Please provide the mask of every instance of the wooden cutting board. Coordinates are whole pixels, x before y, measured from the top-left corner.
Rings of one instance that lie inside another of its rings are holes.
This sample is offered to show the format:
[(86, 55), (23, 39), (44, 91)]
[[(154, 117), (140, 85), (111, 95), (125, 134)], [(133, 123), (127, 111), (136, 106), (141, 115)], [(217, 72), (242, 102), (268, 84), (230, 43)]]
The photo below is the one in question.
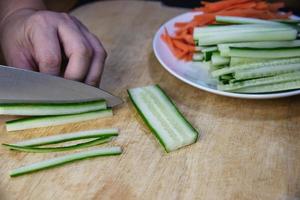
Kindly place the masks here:
[[(273, 100), (246, 100), (229, 98), (215, 95), (194, 88), (176, 79), (163, 69), (154, 56), (152, 49), (152, 37), (162, 23), (186, 10), (162, 7), (159, 2), (129, 1), (108, 1), (95, 3), (79, 8), (73, 12), (85, 25), (101, 39), (108, 52), (109, 56), (103, 77), (102, 87), (122, 97), (126, 103), (114, 109), (115, 117), (74, 124), (10, 133), (6, 132), (3, 123), (7, 118), (1, 117), (0, 142), (15, 142), (23, 139), (89, 129), (109, 127), (116, 127), (120, 129), (120, 137), (112, 144), (124, 146), (124, 154), (118, 157), (98, 158), (83, 161), (28, 175), (14, 178), (9, 177), (10, 170), (23, 165), (65, 154), (66, 153), (35, 154), (19, 153), (0, 148), (0, 200), (25, 199), (163, 199), (248, 199), (293, 200), (300, 197), (300, 96)], [(165, 153), (153, 136), (141, 121), (130, 103), (126, 92), (127, 88), (142, 86), (155, 83), (160, 84), (201, 134), (199, 141), (191, 146), (169, 154)]]

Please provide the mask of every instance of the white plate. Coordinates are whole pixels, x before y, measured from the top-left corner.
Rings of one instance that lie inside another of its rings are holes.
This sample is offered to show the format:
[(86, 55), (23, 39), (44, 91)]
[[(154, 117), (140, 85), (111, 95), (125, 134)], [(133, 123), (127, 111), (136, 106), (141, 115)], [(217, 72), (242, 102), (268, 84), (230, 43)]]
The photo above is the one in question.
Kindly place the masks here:
[(286, 97), (300, 94), (300, 90), (287, 91), (283, 92), (272, 93), (254, 94), (243, 94), (226, 92), (217, 90), (216, 85), (216, 81), (212, 79), (208, 71), (208, 67), (201, 63), (187, 62), (181, 61), (177, 59), (172, 55), (167, 46), (161, 39), (160, 36), (164, 31), (164, 27), (166, 27), (171, 35), (175, 32), (174, 25), (175, 22), (181, 22), (190, 21), (195, 14), (199, 14), (200, 13), (190, 12), (178, 16), (170, 20), (162, 25), (156, 33), (153, 42), (153, 47), (155, 55), (164, 68), (173, 75), (184, 82), (202, 90), (216, 94), (226, 96), (238, 98), (255, 99), (266, 99)]

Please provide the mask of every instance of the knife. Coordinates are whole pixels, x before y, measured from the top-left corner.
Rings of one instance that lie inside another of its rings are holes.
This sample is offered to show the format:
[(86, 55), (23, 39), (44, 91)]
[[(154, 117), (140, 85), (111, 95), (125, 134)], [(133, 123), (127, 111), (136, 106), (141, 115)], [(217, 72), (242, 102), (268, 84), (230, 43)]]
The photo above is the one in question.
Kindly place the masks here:
[(58, 77), (40, 73), (6, 66), (0, 65), (0, 103), (40, 103), (44, 102), (51, 103), (66, 103), (77, 102), (90, 101), (98, 99), (106, 99), (108, 107), (112, 107), (122, 103), (121, 99), (99, 88), (93, 87), (79, 82), (68, 80)]

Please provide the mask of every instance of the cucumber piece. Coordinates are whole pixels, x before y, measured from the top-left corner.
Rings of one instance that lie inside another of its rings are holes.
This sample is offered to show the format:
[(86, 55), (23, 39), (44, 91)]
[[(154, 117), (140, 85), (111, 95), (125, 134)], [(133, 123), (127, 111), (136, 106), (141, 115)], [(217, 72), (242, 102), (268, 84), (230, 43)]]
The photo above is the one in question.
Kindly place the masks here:
[(171, 100), (158, 85), (153, 85), (145, 87), (130, 89), (128, 91), (129, 96), (133, 104), (144, 121), (155, 135), (165, 149), (167, 153), (178, 149), (182, 147), (196, 142), (198, 137), (198, 133), (179, 111), (175, 105)]
[(217, 66), (228, 65), (230, 63), (230, 59), (229, 57), (225, 57), (221, 56), (219, 52), (213, 52), (211, 59), (213, 65)]
[(71, 141), (76, 140), (87, 139), (92, 138), (109, 137), (118, 136), (118, 129), (114, 128), (109, 128), (111, 129), (99, 129), (84, 131), (75, 132), (49, 136), (36, 138), (22, 141), (20, 142), (14, 143), (13, 145), (25, 147), (31, 147), (44, 145), (55, 144)]
[(84, 102), (76, 103), (27, 103), (5, 104), (0, 104), (0, 115), (15, 115), (32, 116), (55, 115), (75, 114), (97, 110), (105, 109), (107, 108), (105, 100), (99, 100), (97, 101)]
[(296, 64), (300, 65), (300, 58), (291, 58), (287, 59), (283, 59), (264, 61), (266, 62), (254, 63), (246, 64), (230, 67), (225, 67), (221, 69), (213, 71), (212, 74), (213, 77), (218, 77), (222, 75), (234, 73), (238, 71), (247, 70), (245, 69), (250, 69), (263, 68), (273, 66), (281, 66), (278, 68), (282, 68), (284, 69), (286, 65), (295, 64)]
[(239, 57), (230, 57), (230, 67), (241, 65), (253, 63), (265, 62), (267, 61), (274, 60), (274, 58), (255, 58)]
[(279, 22), (267, 20), (258, 19), (254, 18), (237, 17), (231, 16), (216, 16), (216, 22), (219, 23), (237, 24), (264, 24), (278, 25), (282, 24)]
[(225, 85), (221, 84), (218, 85), (218, 89), (220, 90), (227, 91), (236, 90), (242, 88), (253, 86), (278, 83), (290, 81), (300, 80), (300, 71), (298, 71), (296, 72), (282, 74), (270, 77), (261, 78), (243, 81), (236, 82)]
[(99, 118), (112, 116), (112, 110), (110, 109), (105, 109), (107, 110), (102, 110), (87, 112), (85, 113), (66, 115), (42, 116), (36, 117), (24, 118), (10, 121), (6, 122), (6, 125), (7, 131), (12, 131), (23, 130), (27, 129), (43, 127), (60, 125), (65, 124), (79, 122), (86, 121)]
[[(267, 41), (272, 41), (295, 40), (297, 37), (297, 30), (286, 26), (260, 25), (261, 26), (255, 25), (232, 25), (228, 26), (220, 27), (216, 27), (194, 28), (194, 39), (197, 40), (199, 45), (214, 45), (222, 43), (239, 42), (244, 42)], [(214, 28), (216, 30), (210, 30)], [(251, 28), (247, 27), (250, 26)]]
[(89, 147), (106, 143), (111, 141), (114, 137), (113, 136), (109, 137), (102, 137), (86, 142), (84, 142), (73, 145), (58, 147), (29, 147), (19, 146), (11, 144), (1, 144), (11, 149), (12, 150), (22, 151), (23, 152), (40, 153), (59, 152), (64, 151), (75, 150)]
[(272, 76), (284, 73), (293, 72), (300, 70), (300, 63), (295, 63), (297, 64), (279, 65), (277, 65), (264, 67), (251, 69), (247, 69), (238, 71), (235, 72), (234, 77), (237, 80), (249, 79), (263, 77)]
[(64, 156), (51, 159), (39, 162), (22, 167), (15, 169), (11, 171), (10, 176), (13, 177), (22, 175), (37, 171), (54, 167), (68, 163), (76, 161), (95, 157), (104, 156), (110, 156), (119, 155), (122, 153), (122, 149), (119, 147), (109, 147), (107, 148), (100, 148), (93, 150), (87, 151), (71, 154)]
[(193, 56), (193, 61), (198, 62), (203, 60), (204, 56), (202, 53), (194, 53)]
[(288, 24), (300, 24), (300, 20), (296, 19), (276, 19), (271, 21), (278, 22)]
[[(300, 47), (283, 48), (273, 49), (260, 49), (248, 48), (244, 48), (230, 47), (230, 49), (228, 53), (229, 56), (234, 57), (240, 57), (259, 58), (285, 58), (300, 57)], [(223, 55), (225, 54), (220, 54)]]
[(261, 49), (269, 49), (287, 47), (300, 47), (300, 40), (294, 40), (292, 41), (272, 41), (254, 42), (248, 42), (236, 43), (232, 43), (218, 44), (218, 49), (221, 53), (222, 56), (229, 56), (230, 48), (233, 47), (237, 47)]
[(247, 87), (235, 90), (231, 91), (233, 92), (240, 93), (266, 93), (282, 91), (288, 90), (292, 90), (299, 89), (300, 87), (300, 80), (295, 80), (297, 81), (289, 81), (281, 83), (270, 84), (255, 86), (251, 87)]

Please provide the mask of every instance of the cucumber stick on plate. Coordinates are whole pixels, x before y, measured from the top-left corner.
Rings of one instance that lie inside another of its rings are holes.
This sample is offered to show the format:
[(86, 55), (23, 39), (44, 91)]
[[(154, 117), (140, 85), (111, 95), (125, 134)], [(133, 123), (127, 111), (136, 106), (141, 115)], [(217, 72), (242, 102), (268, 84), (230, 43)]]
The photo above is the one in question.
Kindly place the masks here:
[(128, 92), (131, 100), (138, 112), (152, 132), (153, 132), (166, 151), (169, 152), (173, 151), (185, 146), (196, 142), (198, 137), (198, 133), (179, 111), (175, 105), (170, 99), (158, 85), (153, 85), (144, 87), (129, 89)]
[(224, 24), (218, 26), (200, 27), (194, 29), (194, 39), (199, 46), (195, 48), (200, 50), (198, 54), (202, 53), (205, 55), (205, 47), (213, 45), (217, 46), (217, 50), (213, 52), (212, 56), (201, 59), (211, 63), (210, 67), (211, 74), (213, 78), (217, 79), (218, 83), (217, 88), (224, 91), (240, 93), (268, 93), (289, 90), (300, 89), (300, 40), (297, 40), (299, 25), (297, 20), (285, 21), (271, 21), (258, 19), (238, 17), (216, 16), (216, 22)]

